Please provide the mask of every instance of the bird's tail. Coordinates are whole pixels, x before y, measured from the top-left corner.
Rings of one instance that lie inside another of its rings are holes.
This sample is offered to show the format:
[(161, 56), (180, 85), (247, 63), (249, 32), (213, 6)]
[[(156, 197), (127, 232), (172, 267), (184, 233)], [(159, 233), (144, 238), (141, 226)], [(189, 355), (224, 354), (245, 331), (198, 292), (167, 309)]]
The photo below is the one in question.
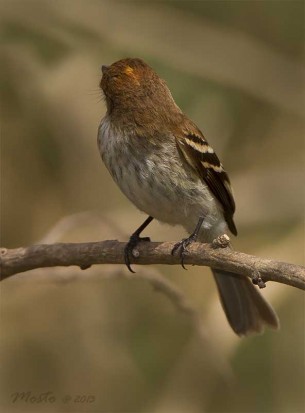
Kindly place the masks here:
[(279, 329), (279, 321), (275, 312), (271, 306), (263, 297), (258, 290), (247, 277), (220, 270), (213, 270), (213, 274), (215, 278), (222, 305), (229, 323), (236, 334), (240, 335), (247, 335), (253, 333), (260, 333), (266, 325), (274, 329)]

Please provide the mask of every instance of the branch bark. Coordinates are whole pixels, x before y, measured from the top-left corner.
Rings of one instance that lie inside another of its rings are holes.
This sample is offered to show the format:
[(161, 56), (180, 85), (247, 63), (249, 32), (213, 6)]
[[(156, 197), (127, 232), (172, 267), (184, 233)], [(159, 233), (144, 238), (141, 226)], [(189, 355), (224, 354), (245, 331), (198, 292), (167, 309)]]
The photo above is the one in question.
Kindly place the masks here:
[[(12, 249), (0, 248), (1, 279), (5, 279), (15, 274), (38, 268), (60, 266), (79, 266), (82, 270), (97, 264), (124, 264), (124, 250), (126, 243), (113, 240), (99, 242), (81, 243), (62, 243), (34, 245), (23, 248)], [(255, 282), (262, 281), (259, 286), (264, 286), (264, 282), (271, 281), (282, 283), (305, 290), (305, 267), (297, 265), (258, 257), (234, 251), (228, 248), (216, 248), (209, 244), (195, 243), (188, 248), (188, 253), (185, 259), (185, 264), (207, 266), (232, 272), (250, 277)], [(141, 265), (158, 264), (176, 265), (180, 263), (180, 256), (170, 254), (175, 243), (171, 242), (141, 242), (133, 251), (132, 263)]]

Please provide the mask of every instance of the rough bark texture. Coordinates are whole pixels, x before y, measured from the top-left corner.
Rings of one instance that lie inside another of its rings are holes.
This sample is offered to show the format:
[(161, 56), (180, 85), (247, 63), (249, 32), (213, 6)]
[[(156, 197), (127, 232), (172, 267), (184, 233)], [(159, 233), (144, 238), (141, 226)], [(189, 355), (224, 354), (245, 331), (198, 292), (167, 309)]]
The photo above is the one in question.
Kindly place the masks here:
[[(97, 264), (124, 264), (124, 250), (126, 243), (110, 240), (100, 242), (78, 243), (61, 243), (34, 245), (23, 248), (11, 249), (1, 248), (0, 252), (1, 266), (1, 279), (7, 278), (15, 274), (38, 268), (60, 266), (79, 266), (82, 270)], [(305, 267), (288, 263), (265, 259), (213, 245), (208, 244), (194, 243), (188, 249), (188, 253), (184, 260), (185, 264), (207, 266), (232, 272), (250, 277), (257, 284), (262, 288), (265, 281), (273, 281), (296, 287), (305, 290)], [(172, 257), (171, 252), (175, 244), (171, 242), (158, 243), (154, 242), (141, 242), (133, 251), (132, 263), (142, 265), (157, 264), (180, 265), (180, 257), (176, 255)]]

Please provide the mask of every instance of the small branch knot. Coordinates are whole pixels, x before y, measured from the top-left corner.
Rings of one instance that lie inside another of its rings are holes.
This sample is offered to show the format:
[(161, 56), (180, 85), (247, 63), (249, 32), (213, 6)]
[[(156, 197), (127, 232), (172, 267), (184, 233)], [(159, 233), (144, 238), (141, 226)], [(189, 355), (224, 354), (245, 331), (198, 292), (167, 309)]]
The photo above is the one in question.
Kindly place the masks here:
[(213, 240), (212, 244), (213, 248), (217, 249), (218, 248), (227, 248), (225, 247), (229, 246), (230, 240), (229, 236), (226, 234), (224, 234), (217, 237), (217, 238)]
[(252, 282), (253, 284), (258, 286), (261, 290), (262, 289), (266, 287), (266, 284), (261, 277), (259, 271), (255, 269), (253, 272), (252, 277)]
[(138, 258), (140, 255), (140, 253), (138, 249), (134, 248), (133, 250), (132, 248), (132, 255), (134, 258)]
[(89, 264), (84, 264), (79, 266), (81, 270), (85, 270), (91, 267), (91, 265)]

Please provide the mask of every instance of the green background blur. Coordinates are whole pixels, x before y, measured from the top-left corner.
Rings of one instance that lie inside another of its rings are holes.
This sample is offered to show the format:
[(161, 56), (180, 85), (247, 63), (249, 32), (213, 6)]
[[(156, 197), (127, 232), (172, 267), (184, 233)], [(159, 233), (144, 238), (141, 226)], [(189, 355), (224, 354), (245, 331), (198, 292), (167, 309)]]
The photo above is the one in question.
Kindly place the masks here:
[[(303, 59), (304, 37), (304, 1), (299, 1), (58, 1), (1, 1), (0, 5), (1, 49), (0, 80), (1, 92), (1, 246), (12, 248), (39, 242), (88, 241), (107, 239), (126, 240), (145, 218), (124, 197), (112, 181), (100, 159), (96, 142), (97, 127), (106, 109), (99, 90), (100, 66), (128, 56), (143, 58), (166, 80), (178, 105), (196, 122), (219, 155), (230, 174), (237, 202), (236, 221), (240, 236), (233, 240), (235, 248), (244, 252), (304, 265), (304, 110)], [(205, 412), (275, 412), (304, 413), (304, 297), (302, 291), (284, 285), (268, 284), (263, 293), (277, 310), (281, 321), (281, 332), (268, 331), (262, 336), (239, 339), (230, 331), (220, 306), (213, 280), (208, 269), (191, 267), (185, 272), (179, 267), (136, 267), (137, 275), (132, 275), (122, 266), (96, 266), (84, 272), (75, 267), (38, 270), (12, 277), (1, 284), (1, 411), (198, 413)], [(192, 308), (190, 313), (181, 312), (162, 292), (153, 290), (150, 279), (161, 276), (175, 287)], [(146, 232), (154, 240), (178, 240), (185, 235), (182, 229), (153, 223)], [(15, 392), (30, 392), (33, 397), (50, 391), (57, 401), (44, 403), (13, 401)], [(76, 396), (95, 397), (78, 403)]]

